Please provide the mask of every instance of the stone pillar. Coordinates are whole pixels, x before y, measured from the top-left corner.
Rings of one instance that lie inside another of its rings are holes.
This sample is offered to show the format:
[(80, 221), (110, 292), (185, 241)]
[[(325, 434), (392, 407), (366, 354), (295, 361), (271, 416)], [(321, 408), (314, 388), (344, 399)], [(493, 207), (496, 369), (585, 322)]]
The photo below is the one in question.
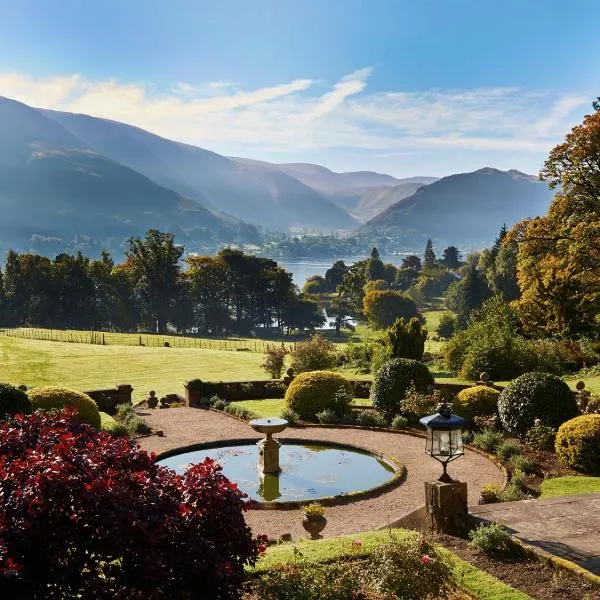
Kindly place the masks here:
[(184, 384), (185, 392), (185, 407), (194, 407), (199, 405), (201, 398), (201, 389), (197, 386), (188, 381)]
[(265, 438), (259, 441), (257, 444), (259, 451), (258, 466), (260, 471), (265, 474), (279, 473), (281, 470), (279, 463), (279, 450), (281, 445), (277, 440), (273, 439), (271, 435), (267, 434)]
[(425, 482), (426, 510), (426, 527), (438, 533), (459, 534), (465, 532), (468, 527), (468, 513), (467, 486), (466, 482), (455, 481), (448, 483), (435, 481)]
[(132, 395), (133, 387), (129, 384), (120, 384), (116, 386), (117, 394), (117, 404), (132, 404)]

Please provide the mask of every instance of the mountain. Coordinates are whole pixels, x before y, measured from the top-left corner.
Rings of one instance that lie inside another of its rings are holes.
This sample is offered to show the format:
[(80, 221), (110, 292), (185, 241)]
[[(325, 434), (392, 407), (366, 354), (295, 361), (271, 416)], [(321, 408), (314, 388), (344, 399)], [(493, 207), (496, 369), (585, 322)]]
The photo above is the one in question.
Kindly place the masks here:
[(459, 246), (483, 247), (493, 242), (502, 224), (511, 225), (525, 218), (537, 216), (545, 213), (553, 195), (547, 185), (535, 177), (515, 170), (503, 171), (491, 168), (484, 168), (474, 172), (452, 175), (418, 189), (411, 195), (400, 200), (362, 226), (357, 233), (361, 235), (375, 235), (401, 238), (412, 244), (420, 244), (429, 237), (440, 244), (451, 244)]
[(423, 186), (438, 180), (434, 177), (418, 176), (402, 179), (398, 179), (386, 174), (368, 171), (348, 172), (338, 173), (319, 165), (307, 163), (272, 163), (250, 159), (235, 157), (234, 161), (247, 166), (258, 166), (279, 171), (297, 179), (306, 185), (313, 188), (347, 211), (357, 219), (363, 222), (373, 217), (401, 199), (410, 195)]
[(0, 97), (0, 207), (2, 218), (0, 233), (0, 247), (52, 253), (78, 247), (93, 251), (105, 247), (117, 250), (125, 238), (145, 233), (150, 227), (176, 233), (179, 240), (201, 245), (209, 241), (256, 240), (258, 236), (254, 228), (237, 220), (216, 215), (196, 201), (158, 184), (138, 172), (94, 151), (90, 144), (39, 111), (16, 101)]
[(52, 119), (95, 151), (135, 170), (160, 184), (201, 202), (204, 206), (271, 229), (312, 228), (324, 230), (353, 229), (359, 224), (348, 212), (308, 185), (284, 172), (257, 161), (240, 162), (194, 146), (172, 141), (135, 127), (114, 121), (83, 115), (44, 110), (43, 114)]

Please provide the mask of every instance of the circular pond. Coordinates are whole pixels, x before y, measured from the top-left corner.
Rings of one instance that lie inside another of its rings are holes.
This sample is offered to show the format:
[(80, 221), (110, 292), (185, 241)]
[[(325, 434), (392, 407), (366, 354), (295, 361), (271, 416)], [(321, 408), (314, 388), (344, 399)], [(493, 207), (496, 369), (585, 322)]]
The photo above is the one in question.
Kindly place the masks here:
[(384, 460), (365, 451), (322, 444), (283, 443), (280, 449), (280, 460), (281, 472), (277, 474), (261, 474), (257, 469), (258, 450), (256, 444), (235, 445), (182, 452), (159, 460), (159, 464), (183, 473), (189, 465), (201, 462), (208, 456), (222, 465), (224, 475), (239, 486), (251, 499), (261, 502), (309, 501), (324, 497), (344, 495), (377, 487), (396, 477), (396, 470)]

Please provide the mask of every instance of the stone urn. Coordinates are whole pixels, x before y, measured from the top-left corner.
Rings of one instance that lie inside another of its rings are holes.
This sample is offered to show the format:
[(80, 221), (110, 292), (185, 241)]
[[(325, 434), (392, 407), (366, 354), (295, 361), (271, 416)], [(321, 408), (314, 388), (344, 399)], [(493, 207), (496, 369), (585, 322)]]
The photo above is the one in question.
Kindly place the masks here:
[(149, 408), (154, 409), (157, 407), (159, 401), (157, 397), (156, 396), (156, 392), (154, 391), (150, 391), (146, 402), (147, 402)]
[(302, 524), (305, 530), (310, 533), (312, 539), (319, 539), (323, 536), (320, 535), (324, 529), (327, 523), (326, 517), (322, 515), (320, 516), (307, 516), (306, 513), (303, 517)]

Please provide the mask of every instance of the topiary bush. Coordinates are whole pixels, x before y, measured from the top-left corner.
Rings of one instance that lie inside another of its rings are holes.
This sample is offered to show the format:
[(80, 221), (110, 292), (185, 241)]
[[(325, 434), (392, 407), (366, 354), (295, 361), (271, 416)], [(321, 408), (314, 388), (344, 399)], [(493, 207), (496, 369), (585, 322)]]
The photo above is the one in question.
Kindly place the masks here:
[(508, 384), (506, 388), (500, 394), (498, 402), (498, 411), (503, 427), (509, 432), (523, 435), (534, 425), (535, 419), (539, 419), (544, 423), (552, 427), (557, 427), (578, 414), (578, 408), (574, 394), (562, 380), (551, 374), (536, 372), (531, 372), (520, 376)]
[(344, 389), (346, 393), (352, 395), (352, 387), (349, 381), (337, 373), (329, 371), (313, 371), (299, 374), (291, 383), (287, 390), (285, 397), (285, 404), (287, 408), (295, 412), (303, 419), (316, 419), (316, 414), (325, 410), (331, 410), (342, 418), (343, 414), (339, 414), (338, 395), (340, 388)]
[(579, 472), (591, 475), (600, 475), (600, 414), (589, 414), (577, 417), (562, 424), (557, 432), (555, 446), (556, 453), (560, 461), (565, 465)]
[(0, 420), (6, 418), (14, 417), (17, 414), (29, 414), (32, 412), (31, 403), (26, 393), (19, 389), (7, 383), (0, 383)]
[(75, 419), (72, 408), (54, 414), (38, 412), (0, 426), (0, 598), (60, 600), (72, 598), (163, 600), (200, 597), (212, 600), (240, 600), (245, 564), (254, 564), (262, 548), (263, 539), (254, 539), (242, 515), (246, 505), (242, 492), (224, 477), (218, 464), (209, 459), (192, 466), (182, 475), (158, 465), (153, 457), (125, 437), (113, 437)]
[(453, 404), (453, 412), (468, 420), (472, 425), (474, 416), (490, 416), (496, 414), (498, 401), (500, 395), (499, 391), (491, 387), (483, 385), (479, 385), (465, 389), (458, 393)]
[(101, 419), (98, 407), (94, 401), (88, 395), (78, 391), (67, 388), (53, 387), (43, 387), (35, 388), (29, 391), (29, 397), (31, 404), (33, 410), (43, 410), (62, 409), (68, 407), (74, 407), (77, 411), (76, 418), (86, 423), (99, 430), (101, 426)]
[(298, 342), (290, 353), (291, 357), (291, 366), (296, 373), (307, 372), (330, 369), (336, 367), (338, 356), (335, 345), (320, 334), (314, 334), (309, 340)]
[(371, 391), (371, 398), (374, 407), (391, 419), (397, 414), (403, 413), (403, 400), (408, 389), (413, 385), (416, 392), (429, 392), (434, 384), (434, 379), (426, 365), (421, 362), (410, 359), (397, 358), (387, 361), (377, 372)]

